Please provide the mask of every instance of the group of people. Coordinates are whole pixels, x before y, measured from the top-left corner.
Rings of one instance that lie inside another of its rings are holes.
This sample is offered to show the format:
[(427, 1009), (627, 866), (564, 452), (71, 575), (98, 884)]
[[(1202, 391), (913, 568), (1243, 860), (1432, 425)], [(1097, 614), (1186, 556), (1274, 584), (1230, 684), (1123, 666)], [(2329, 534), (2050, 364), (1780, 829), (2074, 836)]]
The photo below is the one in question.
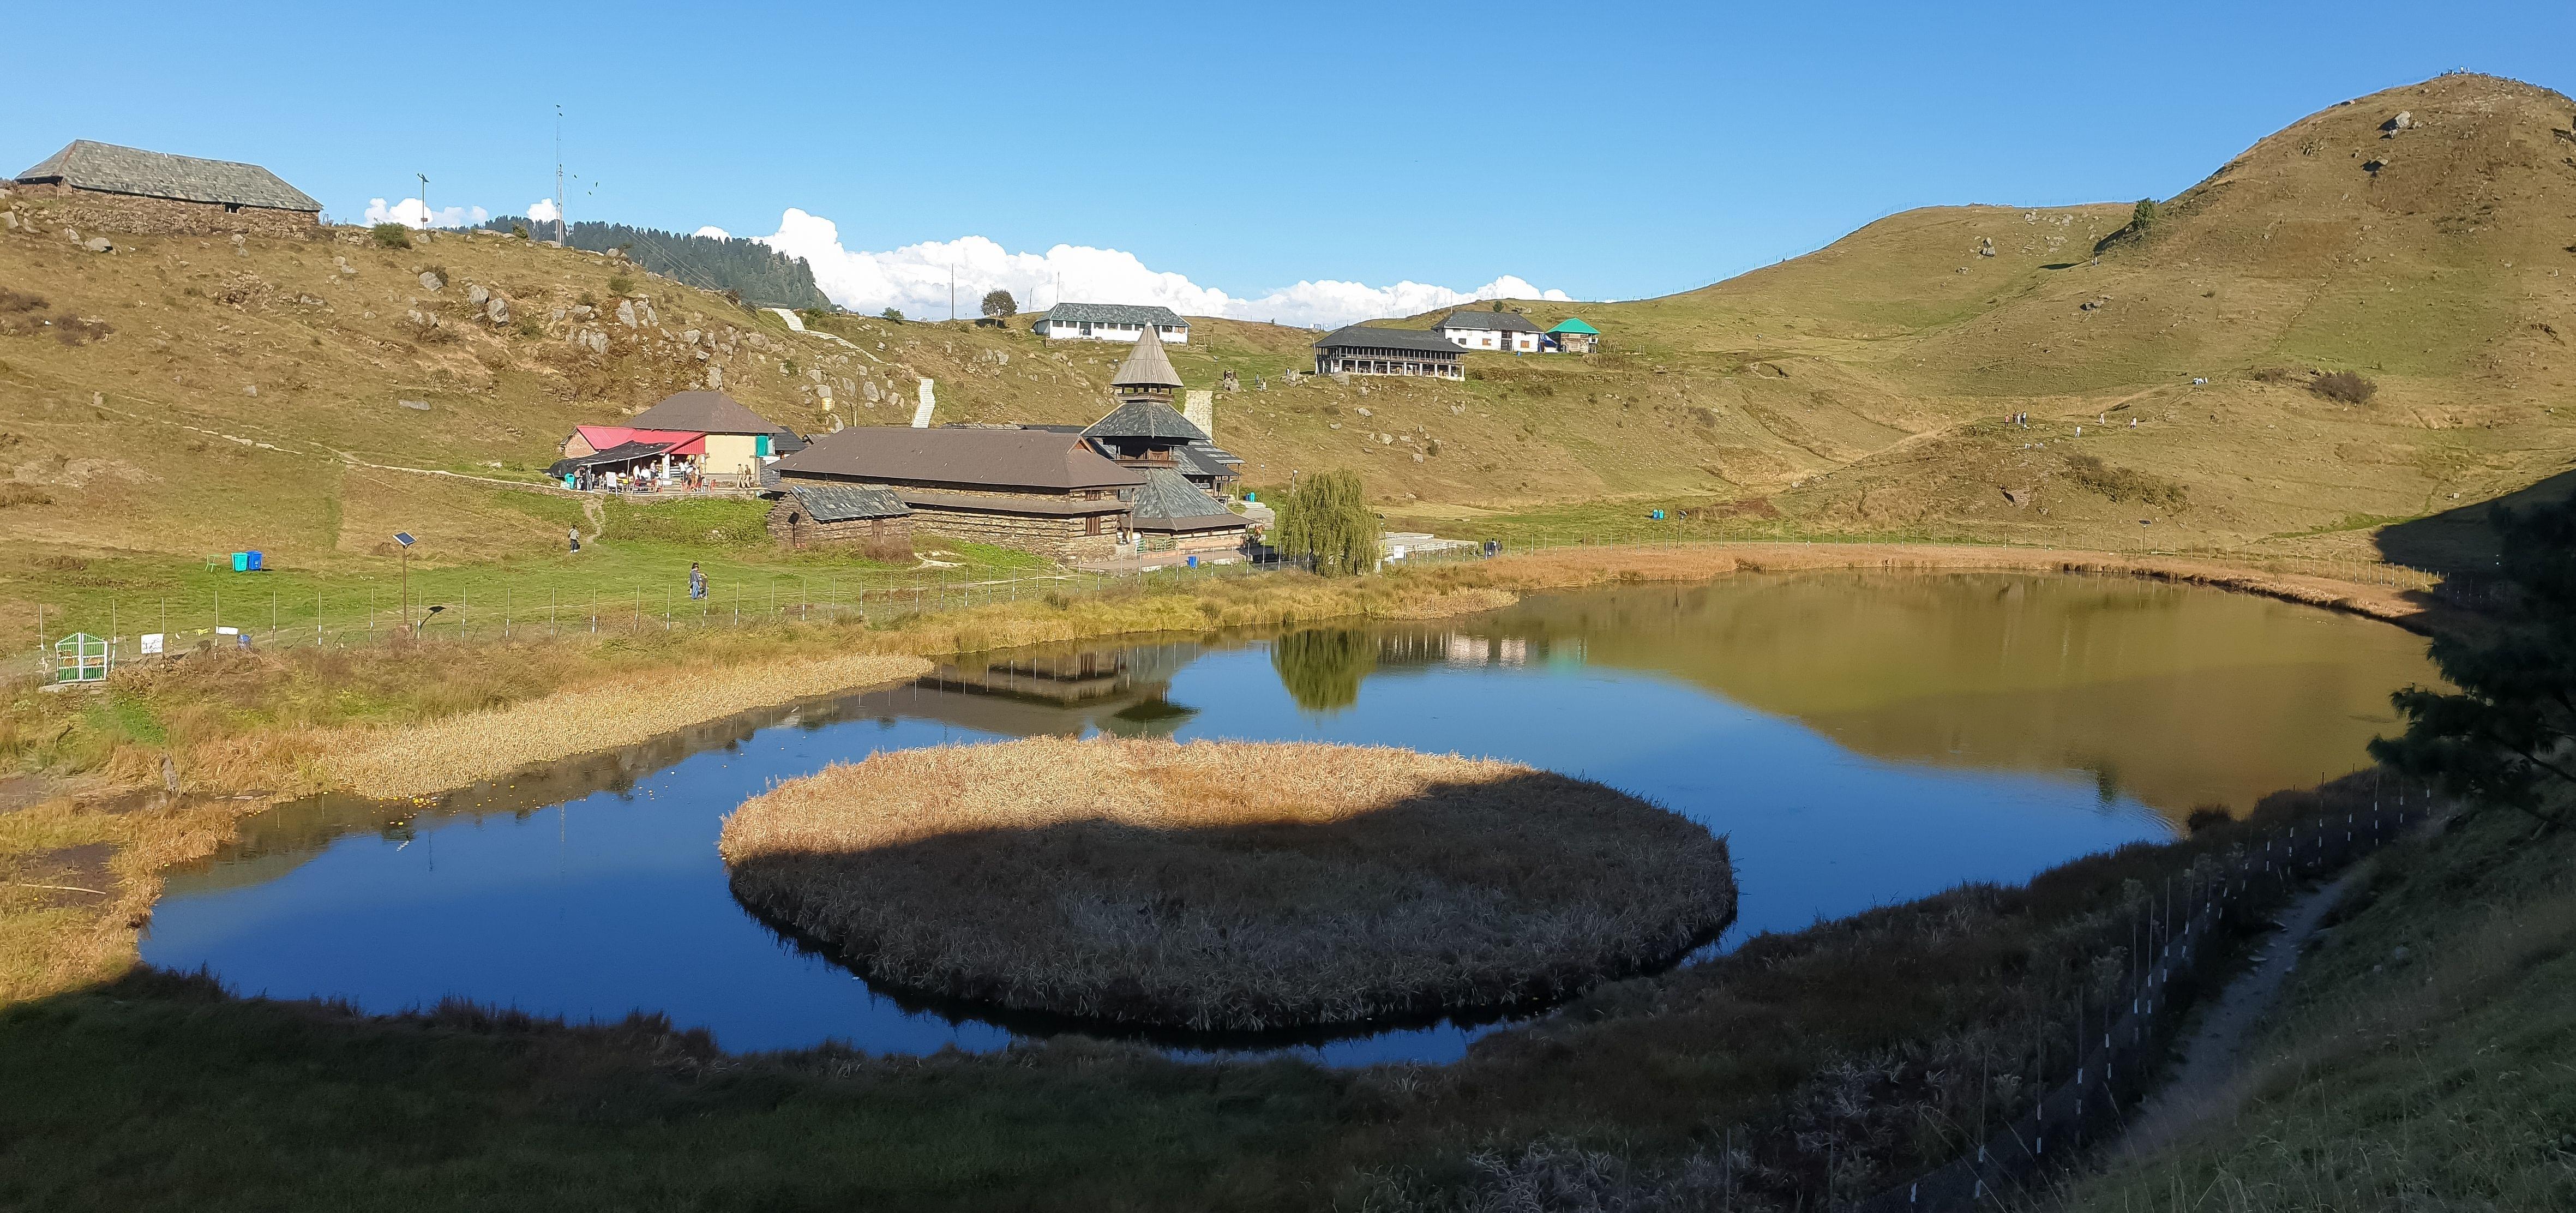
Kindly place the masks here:
[(582, 469), (566, 474), (564, 487), (577, 491), (637, 492), (696, 491), (702, 486), (699, 475), (685, 467), (661, 468), (648, 465), (640, 470), (628, 471)]
[[(708, 581), (699, 563), (692, 561), (687, 576), (688, 596), (692, 601), (705, 600), (708, 596)], [(573, 526), (567, 534), (570, 554), (578, 554), (581, 550), (581, 538), (578, 526)]]

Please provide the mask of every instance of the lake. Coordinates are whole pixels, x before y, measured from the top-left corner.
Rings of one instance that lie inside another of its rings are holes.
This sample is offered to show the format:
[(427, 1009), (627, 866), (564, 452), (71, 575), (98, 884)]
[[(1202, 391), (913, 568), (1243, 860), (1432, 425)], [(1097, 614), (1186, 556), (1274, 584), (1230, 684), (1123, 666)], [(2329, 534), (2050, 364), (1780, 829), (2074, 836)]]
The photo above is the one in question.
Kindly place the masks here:
[[(1730, 838), (1740, 886), (1739, 918), (1717, 947), (1974, 881), (2014, 882), (2078, 855), (2173, 834), (2196, 807), (2245, 811), (2262, 795), (2363, 767), (2366, 740), (2397, 728), (2388, 693), (2436, 677), (2419, 638), (2385, 624), (2224, 591), (2124, 579), (2026, 575), (1815, 573), (1535, 596), (1497, 612), (1438, 622), (1363, 622), (1267, 635), (1171, 637), (993, 652), (949, 663), (918, 684), (753, 713), (613, 754), (584, 756), (422, 806), (326, 796), (261, 813), (221, 855), (171, 875), (141, 950), (151, 964), (211, 972), (242, 995), (338, 997), (377, 1013), (429, 1006), (448, 996), (582, 1021), (656, 1010), (741, 1052), (841, 1041), (873, 1052), (986, 1051), (1053, 1028), (898, 1000), (782, 938), (735, 903), (714, 846), (722, 815), (772, 782), (886, 749), (1059, 733), (1365, 742), (1506, 758), (1607, 783), (1667, 806)], [(1332, 1064), (1452, 1059), (1491, 1025), (1440, 1023), (1325, 1040), (1226, 1046), (1298, 1050)]]

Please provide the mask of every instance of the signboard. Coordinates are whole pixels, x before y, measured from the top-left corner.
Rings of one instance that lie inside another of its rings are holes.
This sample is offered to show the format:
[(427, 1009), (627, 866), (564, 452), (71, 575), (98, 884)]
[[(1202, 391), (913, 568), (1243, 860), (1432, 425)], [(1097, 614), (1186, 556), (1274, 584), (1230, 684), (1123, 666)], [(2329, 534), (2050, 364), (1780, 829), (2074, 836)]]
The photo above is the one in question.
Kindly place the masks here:
[(148, 633), (140, 636), (140, 653), (147, 656), (163, 654), (165, 637), (163, 633)]

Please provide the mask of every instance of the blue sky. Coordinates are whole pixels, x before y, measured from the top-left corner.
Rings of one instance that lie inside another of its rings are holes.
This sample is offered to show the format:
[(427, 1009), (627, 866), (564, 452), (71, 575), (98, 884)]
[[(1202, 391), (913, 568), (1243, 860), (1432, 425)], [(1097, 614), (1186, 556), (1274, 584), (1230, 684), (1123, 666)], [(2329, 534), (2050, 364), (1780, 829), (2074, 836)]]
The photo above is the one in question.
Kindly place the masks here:
[[(1583, 300), (1682, 290), (1813, 248), (1895, 209), (1949, 203), (2057, 204), (2177, 193), (2262, 135), (2338, 100), (2460, 67), (2576, 88), (2576, 4), (1921, 5), (1917, 4), (1420, 6), (867, 5), (702, 9), (638, 3), (611, 7), (263, 6), (258, 16), (204, 5), (123, 7), (89, 39), (55, 34), (16, 48), (0, 171), (16, 171), (77, 136), (269, 165), (348, 220), (430, 176), (429, 202), (514, 214), (551, 190), (555, 104), (563, 104), (573, 217), (770, 236), (789, 207), (830, 221), (843, 254), (943, 242), (904, 264), (842, 266), (845, 290), (920, 290), (925, 265), (957, 260), (1024, 281), (1087, 263), (1127, 289), (1216, 292), (1244, 301), (1313, 279), (1468, 291), (1506, 275)], [(1133, 254), (1134, 263), (1011, 261), (1061, 245)], [(838, 257), (807, 229), (797, 251)]]

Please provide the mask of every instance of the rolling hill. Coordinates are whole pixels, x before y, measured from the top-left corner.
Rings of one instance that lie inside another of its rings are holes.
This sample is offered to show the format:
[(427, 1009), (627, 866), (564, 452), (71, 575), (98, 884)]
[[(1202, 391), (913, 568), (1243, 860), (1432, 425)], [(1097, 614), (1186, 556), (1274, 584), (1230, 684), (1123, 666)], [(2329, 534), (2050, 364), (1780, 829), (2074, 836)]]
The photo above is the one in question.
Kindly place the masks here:
[[(2576, 102), (2493, 76), (2451, 75), (2335, 105), (2253, 146), (2130, 232), (2131, 205), (1936, 207), (1893, 215), (1813, 253), (1674, 297), (1606, 304), (1515, 303), (1544, 324), (1576, 311), (1606, 331), (1608, 352), (1588, 358), (1470, 355), (1467, 382), (1315, 379), (1305, 330), (1208, 319), (1174, 359), (1194, 387), (1236, 370), (1246, 390), (1220, 397), (1217, 439), (1244, 455), (1256, 487), (1325, 467), (1357, 467), (1391, 519), (1469, 532), (1689, 506), (1716, 529), (2366, 555), (2375, 529), (2553, 481), (2576, 448)], [(305, 241), (124, 237), (111, 254), (86, 252), (24, 197), (0, 201), (19, 218), (0, 250), (0, 557), (19, 567), (62, 557), (181, 561), (246, 546), (319, 569), (369, 556), (392, 529), (438, 530), (445, 560), (486, 560), (551, 548), (579, 506), (526, 490), (574, 422), (619, 417), (712, 375), (753, 409), (804, 430), (905, 420), (918, 377), (936, 379), (942, 420), (1086, 421), (1103, 411), (1119, 347), (1043, 345), (1020, 320), (1005, 328), (832, 317), (810, 333), (609, 256), (484, 233), (441, 233), (400, 249), (345, 228)], [(2319, 371), (2354, 371), (2376, 390), (2357, 403), (2318, 394)], [(505, 301), (506, 321), (470, 298), (478, 286)]]

